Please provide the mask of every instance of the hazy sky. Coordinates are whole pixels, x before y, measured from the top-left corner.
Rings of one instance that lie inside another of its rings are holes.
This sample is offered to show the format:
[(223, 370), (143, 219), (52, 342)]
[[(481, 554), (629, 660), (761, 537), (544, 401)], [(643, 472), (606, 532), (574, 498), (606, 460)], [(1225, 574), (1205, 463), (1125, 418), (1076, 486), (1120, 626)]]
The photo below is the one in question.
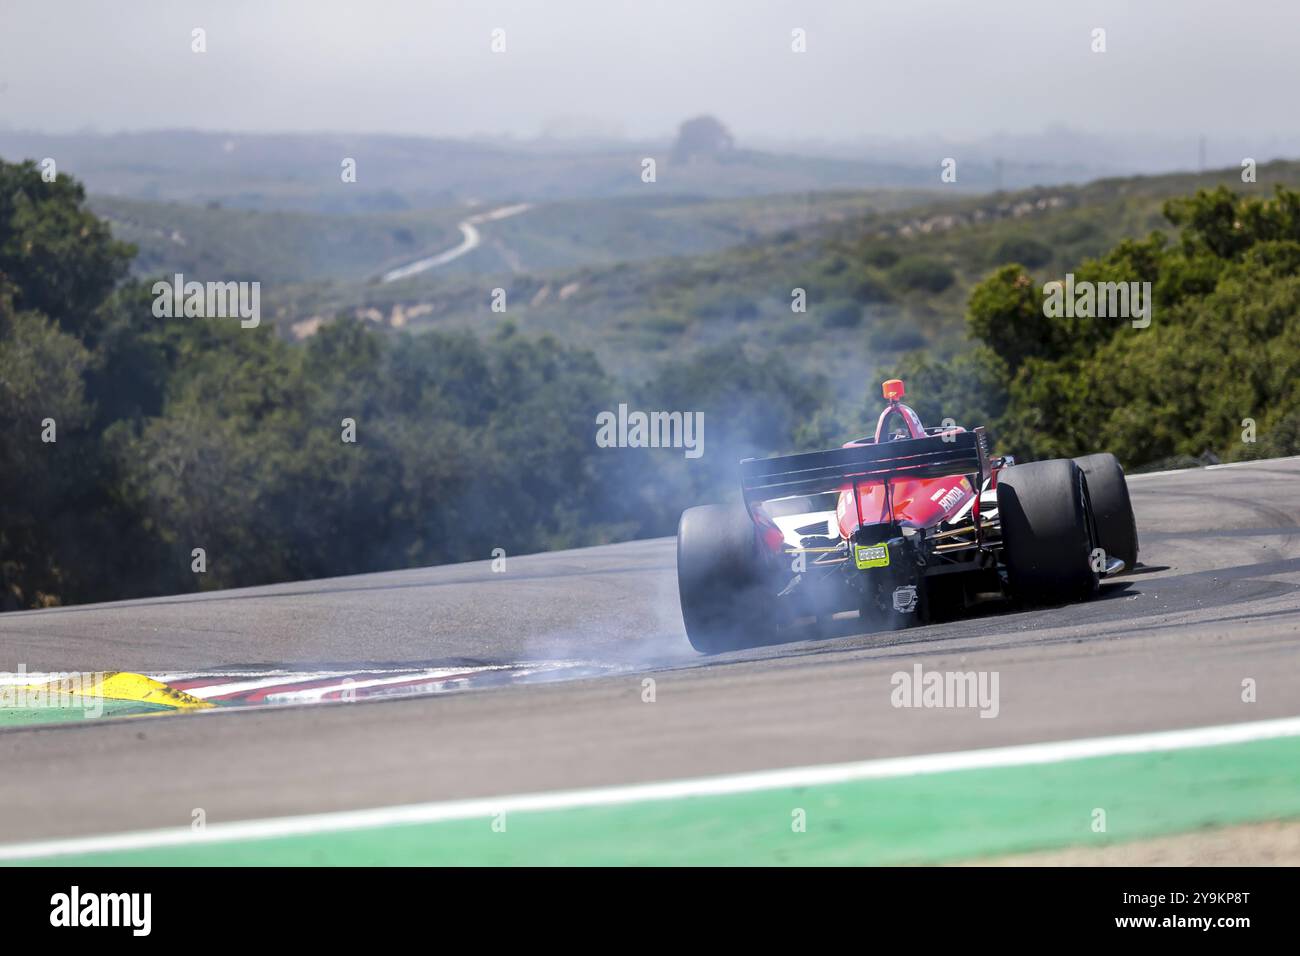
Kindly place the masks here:
[[(0, 125), (52, 131), (160, 128), (373, 131), (439, 136), (490, 134), (536, 135), (548, 128), (594, 128), (634, 137), (665, 136), (685, 117), (711, 111), (731, 126), (739, 140), (851, 140), (933, 134), (960, 140), (996, 131), (1032, 133), (1050, 125), (1118, 132), (1296, 134), (1300, 88), (1300, 1), (1281, 0), (1124, 0), (1115, 3), (1050, 0), (804, 0), (536, 0), (532, 2), (352, 0), (0, 0)], [(206, 29), (207, 53), (191, 52), (191, 29)], [(791, 30), (807, 30), (807, 53), (791, 52)], [(1092, 29), (1105, 28), (1107, 52), (1092, 53)], [(491, 53), (491, 32), (505, 30), (506, 52)]]

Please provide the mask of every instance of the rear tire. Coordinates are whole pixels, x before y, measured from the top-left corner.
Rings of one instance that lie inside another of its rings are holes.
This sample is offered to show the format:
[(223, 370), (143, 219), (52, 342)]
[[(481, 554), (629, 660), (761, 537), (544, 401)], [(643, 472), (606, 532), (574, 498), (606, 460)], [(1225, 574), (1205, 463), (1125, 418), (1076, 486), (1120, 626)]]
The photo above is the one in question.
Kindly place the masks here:
[(1011, 596), (1020, 603), (1031, 605), (1061, 604), (1086, 599), (1098, 590), (1098, 576), (1092, 565), (1093, 536), (1086, 479), (1081, 469), (1070, 459), (1058, 459), (1012, 466), (1000, 473), (997, 486), (997, 502)]
[(1086, 476), (1088, 492), (1097, 533), (1097, 546), (1103, 549), (1107, 556), (1122, 559), (1127, 570), (1135, 569), (1139, 550), (1137, 528), (1124, 472), (1114, 454), (1100, 453), (1073, 459)]
[(745, 508), (709, 505), (687, 509), (680, 518), (677, 540), (677, 565), (680, 601), (686, 632), (692, 646), (701, 653), (712, 654), (768, 643), (775, 630), (773, 598), (765, 585), (756, 527)]

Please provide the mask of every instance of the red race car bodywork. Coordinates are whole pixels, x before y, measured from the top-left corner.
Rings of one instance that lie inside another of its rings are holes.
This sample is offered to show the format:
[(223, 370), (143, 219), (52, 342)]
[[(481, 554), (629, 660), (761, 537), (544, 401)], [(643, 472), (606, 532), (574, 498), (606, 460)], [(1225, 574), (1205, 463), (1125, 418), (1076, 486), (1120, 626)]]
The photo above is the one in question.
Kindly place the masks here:
[[(893, 379), (883, 384), (886, 401), (874, 434), (826, 451), (740, 462), (743, 512), (711, 505), (684, 512), (678, 535), (679, 588), (688, 634), (699, 649), (717, 649), (724, 606), (750, 630), (769, 630), (774, 621), (810, 616), (819, 619), (852, 608), (871, 623), (889, 626), (930, 618), (993, 593), (1025, 601), (1085, 596), (1096, 591), (1099, 579), (1136, 564), (1137, 533), (1122, 468), (1107, 454), (1018, 465), (1010, 457), (990, 457), (984, 428), (925, 427), (913, 409), (903, 403), (904, 383)], [(1010, 480), (1004, 501), (999, 502), (1000, 485)]]

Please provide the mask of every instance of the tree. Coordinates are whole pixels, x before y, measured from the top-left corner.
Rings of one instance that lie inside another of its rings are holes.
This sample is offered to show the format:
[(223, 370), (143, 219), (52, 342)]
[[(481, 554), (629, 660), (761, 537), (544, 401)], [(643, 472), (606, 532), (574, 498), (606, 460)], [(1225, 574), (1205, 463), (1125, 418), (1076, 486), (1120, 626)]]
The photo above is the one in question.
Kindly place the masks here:
[(730, 151), (735, 147), (732, 135), (720, 121), (711, 116), (704, 115), (687, 120), (681, 124), (672, 151), (672, 160), (676, 163), (686, 163), (701, 157), (711, 158)]
[(35, 311), (14, 311), (12, 290), (0, 282), (0, 463), (0, 585), (0, 607), (10, 608), (45, 604), (56, 600), (64, 576), (57, 542), (75, 528), (75, 517), (64, 512), (63, 505), (78, 494), (84, 475), (84, 447), (78, 444), (77, 435), (89, 416), (83, 395), (82, 376), (92, 357), (76, 338), (61, 331), (53, 321)]
[(112, 239), (108, 226), (84, 207), (84, 186), (64, 174), (47, 183), (33, 161), (18, 164), (0, 163), (0, 275), (8, 280), (15, 310), (39, 312), (54, 319), (68, 332), (83, 337), (92, 336), (99, 329), (99, 307), (118, 282), (125, 277), (135, 248)]
[[(1000, 385), (1006, 404), (995, 425), (1007, 449), (1023, 457), (1067, 457), (1101, 449), (1113, 451), (1129, 466), (1207, 455), (1230, 460), (1293, 447), (1300, 378), (1300, 193), (1280, 188), (1272, 200), (1245, 198), (1221, 189), (1166, 203), (1166, 215), (1182, 231), (1176, 244), (1155, 233), (1144, 240), (1125, 240), (1101, 258), (1084, 262), (1074, 270), (1078, 282), (1149, 282), (1154, 290), (1150, 326), (1139, 328), (1111, 319), (1043, 315), (1041, 292), (1017, 266), (1003, 267), (975, 288), (969, 301), (968, 326), (972, 336), (1005, 363)], [(1242, 421), (1255, 420), (1258, 441), (1242, 441)]]

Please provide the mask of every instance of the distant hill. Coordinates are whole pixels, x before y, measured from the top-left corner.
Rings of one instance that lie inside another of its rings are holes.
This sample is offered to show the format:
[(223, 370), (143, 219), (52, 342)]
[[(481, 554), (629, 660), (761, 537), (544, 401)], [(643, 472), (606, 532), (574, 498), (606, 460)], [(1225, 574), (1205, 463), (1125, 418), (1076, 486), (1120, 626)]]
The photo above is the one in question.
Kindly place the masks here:
[[(714, 253), (564, 270), (465, 276), (431, 273), (387, 285), (335, 283), (294, 286), (273, 294), (283, 321), (326, 320), (341, 310), (403, 327), (491, 329), (508, 321), (532, 332), (550, 331), (593, 348), (612, 371), (637, 378), (660, 364), (724, 342), (784, 352), (807, 373), (822, 372), (851, 385), (874, 365), (920, 347), (947, 353), (965, 348), (963, 317), (970, 288), (998, 266), (1018, 261), (1043, 281), (1113, 247), (1120, 240), (1170, 228), (1160, 212), (1164, 199), (1218, 185), (1269, 196), (1275, 184), (1300, 185), (1300, 162), (1278, 162), (1259, 167), (1257, 184), (1242, 184), (1239, 169), (1098, 181), (1084, 186), (1057, 186), (975, 197), (958, 195), (904, 208), (864, 208), (850, 215), (759, 236)], [(504, 287), (509, 310), (503, 314), (490, 311), (490, 289)], [(791, 291), (799, 287), (807, 292), (807, 312), (791, 311)], [(773, 200), (747, 204), (756, 218)]]
[(109, 221), (114, 237), (134, 243), (140, 251), (131, 264), (133, 274), (147, 276), (180, 272), (206, 280), (255, 279), (265, 282), (293, 282), (319, 279), (364, 280), (384, 269), (449, 246), (460, 238), (456, 223), (463, 213), (455, 210), (390, 213), (349, 216), (299, 212), (246, 210), (229, 208), (92, 196), (88, 202), (93, 212)]
[[(137, 133), (54, 135), (0, 130), (0, 157), (12, 161), (50, 157), (85, 183), (89, 192), (114, 197), (197, 204), (218, 201), (227, 207), (353, 214), (450, 207), (466, 201), (507, 202), (677, 195), (738, 197), (795, 192), (879, 188), (928, 188), (938, 185), (938, 156), (924, 162), (814, 157), (738, 148), (674, 163), (671, 142), (588, 145), (544, 143), (505, 144), (373, 135), (212, 133), (180, 130)], [(1010, 186), (1080, 180), (1088, 174), (1080, 165), (1002, 164), (973, 160), (961, 167), (960, 189), (983, 191), (1002, 183)], [(344, 157), (357, 160), (356, 183), (343, 183), (340, 174)], [(646, 184), (641, 178), (643, 158), (656, 159), (656, 183)]]
[[(202, 206), (94, 195), (89, 206), (110, 222), (115, 237), (135, 244), (140, 249), (131, 270), (140, 277), (181, 272), (213, 279), (247, 278), (276, 283), (328, 280), (342, 282), (371, 280), (390, 269), (456, 246), (463, 239), (456, 223), (491, 206), (352, 215), (237, 209), (214, 203)], [(668, 256), (687, 256), (712, 252), (785, 229), (858, 217), (870, 211), (896, 210), (935, 201), (936, 190), (886, 190), (795, 194), (749, 199), (645, 196), (535, 204), (518, 215), (481, 225), (482, 245), (438, 270), (438, 277), (516, 272), (534, 273)]]

